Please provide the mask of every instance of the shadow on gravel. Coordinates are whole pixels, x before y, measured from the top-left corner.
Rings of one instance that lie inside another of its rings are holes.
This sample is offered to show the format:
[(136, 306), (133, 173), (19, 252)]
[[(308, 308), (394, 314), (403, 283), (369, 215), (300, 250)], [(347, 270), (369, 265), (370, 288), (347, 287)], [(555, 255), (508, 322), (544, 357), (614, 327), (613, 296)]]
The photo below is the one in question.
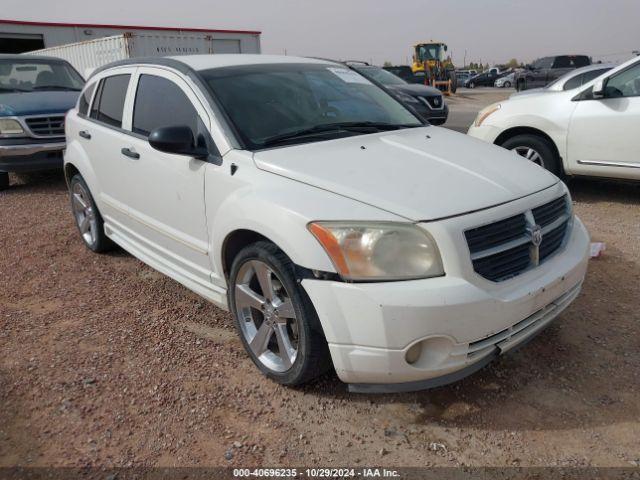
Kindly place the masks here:
[(1, 193), (9, 195), (16, 193), (41, 193), (66, 191), (67, 187), (62, 170), (54, 170), (50, 171), (15, 174), (10, 174), (10, 187)]
[(569, 180), (568, 185), (572, 195), (573, 200), (590, 204), (605, 202), (611, 202), (629, 205), (640, 205), (640, 182), (613, 180), (606, 180), (587, 178), (576, 178)]

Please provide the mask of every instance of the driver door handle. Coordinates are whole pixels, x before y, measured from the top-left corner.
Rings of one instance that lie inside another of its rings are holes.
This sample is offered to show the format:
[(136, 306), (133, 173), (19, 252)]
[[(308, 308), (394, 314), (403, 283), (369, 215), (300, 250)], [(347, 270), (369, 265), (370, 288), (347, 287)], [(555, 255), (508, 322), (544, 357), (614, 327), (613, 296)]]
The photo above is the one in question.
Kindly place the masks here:
[(84, 130), (78, 132), (79, 136), (85, 139), (89, 140), (91, 139), (91, 135), (88, 131)]
[(139, 154), (131, 149), (129, 148), (122, 148), (121, 151), (122, 154), (128, 157), (136, 160), (140, 158), (140, 154)]

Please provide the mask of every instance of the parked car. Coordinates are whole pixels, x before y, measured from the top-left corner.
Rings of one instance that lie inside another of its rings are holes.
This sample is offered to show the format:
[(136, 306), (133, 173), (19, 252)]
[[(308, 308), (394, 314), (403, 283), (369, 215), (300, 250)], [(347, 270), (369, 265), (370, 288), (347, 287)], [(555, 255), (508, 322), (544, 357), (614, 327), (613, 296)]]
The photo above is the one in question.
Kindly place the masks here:
[(65, 61), (47, 57), (20, 55), (0, 55), (0, 190), (9, 187), (9, 172), (25, 172), (61, 168), (63, 163), (62, 152), (65, 147), (64, 132), (64, 118), (66, 111), (74, 106), (84, 82), (81, 76)]
[(500, 88), (511, 88), (514, 84), (515, 71), (501, 77), (496, 80), (495, 81), (494, 86)]
[(385, 67), (381, 67), (385, 70), (399, 77), (409, 83), (425, 84), (425, 77), (424, 72), (420, 72), (414, 73), (410, 66), (389, 66)]
[(586, 71), (562, 80), (542, 91), (526, 95), (514, 95), (509, 100), (492, 105), (480, 112), (474, 124), (469, 131), (470, 135), (512, 150), (558, 175), (580, 175), (632, 179), (640, 179), (640, 162), (637, 157), (640, 150), (640, 137), (637, 132), (640, 121), (640, 60), (635, 58), (583, 84), (584, 78), (595, 70)]
[(465, 87), (470, 88), (474, 88), (478, 86), (489, 86), (493, 87), (496, 80), (510, 73), (505, 71), (501, 72), (498, 68), (492, 68), (482, 73), (468, 79), (464, 84)]
[(529, 65), (522, 71), (517, 73), (515, 77), (516, 90), (520, 91), (544, 86), (572, 70), (578, 68), (590, 65), (591, 61), (590, 57), (583, 55), (561, 55), (541, 58)]
[(589, 238), (581, 221), (573, 213), (568, 188), (554, 176), (506, 151), (443, 128), (426, 125), (400, 102), (354, 70), (326, 60), (264, 55), (200, 55), (124, 61), (99, 70), (90, 78), (78, 104), (67, 116), (65, 166), (74, 218), (85, 246), (97, 253), (108, 249), (111, 241), (221, 307), (230, 309), (246, 352), (261, 372), (280, 383), (293, 386), (313, 379), (332, 365), (339, 376), (354, 391), (410, 391), (452, 382), (479, 369), (500, 354), (525, 343), (546, 326), (578, 296), (587, 267)]
[(568, 90), (572, 90), (581, 86), (600, 76), (616, 66), (612, 64), (595, 64), (573, 70), (553, 81), (544, 87), (517, 92), (512, 94), (511, 97), (542, 93), (548, 93)]
[(379, 67), (362, 63), (350, 62), (349, 66), (354, 69), (367, 78), (382, 85), (397, 97), (397, 99), (404, 103), (421, 117), (434, 125), (441, 125), (445, 123), (448, 117), (449, 112), (442, 93), (439, 89), (430, 86), (414, 84), (410, 84), (386, 70)]

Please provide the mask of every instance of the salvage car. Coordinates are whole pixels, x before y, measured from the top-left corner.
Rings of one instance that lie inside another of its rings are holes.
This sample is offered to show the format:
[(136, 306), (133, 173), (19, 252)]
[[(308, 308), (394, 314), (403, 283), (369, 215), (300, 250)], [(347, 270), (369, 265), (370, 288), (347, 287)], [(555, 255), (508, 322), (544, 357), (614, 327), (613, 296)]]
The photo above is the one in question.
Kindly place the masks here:
[(354, 70), (326, 60), (266, 55), (198, 55), (122, 61), (97, 70), (89, 80), (80, 103), (67, 116), (65, 167), (74, 218), (85, 246), (98, 253), (115, 244), (219, 306), (230, 310), (247, 354), (262, 373), (283, 385), (297, 385), (311, 380), (332, 367), (353, 392), (413, 391), (456, 381), (534, 337), (578, 296), (586, 272), (589, 237), (581, 221), (574, 214), (568, 189), (556, 176), (502, 149), (439, 127), (428, 125), (397, 99)]
[(590, 57), (583, 55), (561, 55), (541, 58), (529, 65), (523, 70), (518, 72), (515, 77), (515, 85), (517, 90), (521, 91), (533, 88), (543, 87), (553, 81), (574, 69), (590, 65), (591, 61)]
[(448, 117), (449, 111), (441, 91), (437, 88), (425, 85), (411, 84), (382, 68), (361, 62), (346, 62), (350, 67), (358, 72), (368, 79), (378, 83), (391, 92), (399, 100), (415, 111), (418, 115), (433, 125), (441, 125), (445, 123)]
[(75, 105), (84, 81), (67, 61), (41, 56), (17, 55), (0, 55), (0, 190), (9, 187), (9, 172), (27, 172), (61, 168), (63, 163), (62, 151), (65, 147), (64, 132), (64, 123), (65, 113)]
[(582, 84), (590, 72), (584, 71), (538, 92), (514, 95), (507, 100), (489, 106), (481, 111), (469, 131), (469, 135), (514, 151), (557, 175), (578, 175), (628, 179), (640, 179), (640, 137), (637, 132), (640, 121), (640, 61), (637, 57), (613, 69), (602, 65), (603, 72), (599, 77)]
[(612, 64), (594, 64), (589, 66), (579, 68), (571, 71), (551, 82), (544, 87), (520, 91), (512, 94), (510, 98), (518, 96), (542, 93), (550, 93), (560, 91), (573, 90), (586, 84), (610, 70), (616, 66)]

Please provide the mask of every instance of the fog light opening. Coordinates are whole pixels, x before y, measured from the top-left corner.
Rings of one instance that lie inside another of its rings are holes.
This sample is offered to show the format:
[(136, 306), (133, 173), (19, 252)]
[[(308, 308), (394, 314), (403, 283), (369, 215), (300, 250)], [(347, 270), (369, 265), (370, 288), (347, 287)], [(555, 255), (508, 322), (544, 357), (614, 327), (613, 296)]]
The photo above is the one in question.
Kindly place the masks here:
[(413, 365), (419, 360), (422, 353), (422, 342), (419, 342), (414, 345), (408, 349), (405, 355), (405, 359), (407, 363)]

